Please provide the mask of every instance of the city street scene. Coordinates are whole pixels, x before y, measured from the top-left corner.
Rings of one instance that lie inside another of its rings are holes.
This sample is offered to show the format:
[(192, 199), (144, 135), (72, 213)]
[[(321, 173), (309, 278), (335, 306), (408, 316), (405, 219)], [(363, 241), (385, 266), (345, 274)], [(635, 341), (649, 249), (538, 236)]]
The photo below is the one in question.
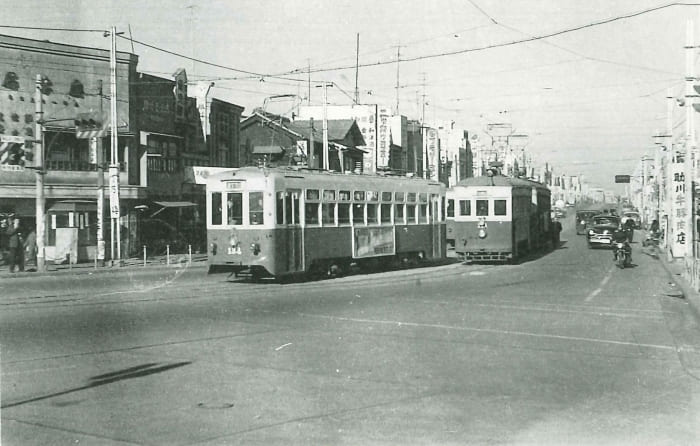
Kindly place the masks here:
[(441, 2), (197, 1), (81, 0), (66, 4), (25, 0), (0, 22), (0, 445), (700, 445), (700, 171), (696, 124), (700, 119), (700, 3), (651, 0), (540, 1), (446, 0)]

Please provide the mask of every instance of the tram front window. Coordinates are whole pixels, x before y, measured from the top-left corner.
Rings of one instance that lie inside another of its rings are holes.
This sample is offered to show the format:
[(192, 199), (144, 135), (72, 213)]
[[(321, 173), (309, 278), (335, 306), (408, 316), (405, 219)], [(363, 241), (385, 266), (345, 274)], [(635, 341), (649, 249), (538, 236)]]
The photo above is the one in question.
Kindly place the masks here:
[(476, 216), (488, 216), (488, 200), (476, 200)]
[(243, 202), (242, 193), (227, 193), (227, 223), (230, 225), (242, 225), (243, 221), (243, 208), (242, 204)]
[(211, 195), (211, 225), (222, 225), (222, 192), (213, 192)]
[(494, 215), (503, 216), (507, 215), (507, 211), (506, 200), (494, 200)]
[(263, 225), (263, 192), (249, 192), (249, 221), (250, 225)]

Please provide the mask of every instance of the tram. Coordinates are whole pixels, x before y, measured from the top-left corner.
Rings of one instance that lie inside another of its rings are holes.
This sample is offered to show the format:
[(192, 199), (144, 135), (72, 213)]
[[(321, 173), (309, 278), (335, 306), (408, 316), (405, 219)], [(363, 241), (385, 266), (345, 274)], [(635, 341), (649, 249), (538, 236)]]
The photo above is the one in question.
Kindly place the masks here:
[(551, 241), (551, 192), (545, 185), (534, 181), (497, 175), (489, 171), (489, 175), (464, 179), (451, 188), (446, 192), (447, 202), (446, 216), (447, 224), (447, 244), (454, 247), (457, 255), (465, 261), (505, 262), (517, 260), (528, 253), (542, 249)]
[(260, 277), (315, 273), (334, 275), (345, 273), (355, 265), (362, 267), (382, 266), (394, 262), (401, 264), (433, 259), (441, 259), (446, 256), (444, 208), (445, 204), (445, 186), (438, 182), (406, 177), (330, 172), (294, 167), (245, 167), (210, 175), (206, 184), (208, 264), (210, 272), (223, 272)]

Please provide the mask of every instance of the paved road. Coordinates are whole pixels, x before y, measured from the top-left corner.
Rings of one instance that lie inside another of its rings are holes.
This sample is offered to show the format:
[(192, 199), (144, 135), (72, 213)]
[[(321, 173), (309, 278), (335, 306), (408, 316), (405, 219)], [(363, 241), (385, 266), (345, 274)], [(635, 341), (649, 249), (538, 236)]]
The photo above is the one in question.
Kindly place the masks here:
[(515, 265), (451, 265), (293, 284), (228, 283), (223, 275), (206, 276), (201, 268), (20, 279), (1, 283), (0, 341), (2, 346), (2, 444), (141, 444), (145, 445), (294, 444), (388, 445), (393, 444), (481, 444), (700, 445), (700, 329), (685, 300), (667, 296), (668, 276), (657, 260), (634, 251), (635, 268), (621, 270), (613, 267), (609, 250), (588, 250), (582, 237), (565, 224), (564, 245), (548, 255)]

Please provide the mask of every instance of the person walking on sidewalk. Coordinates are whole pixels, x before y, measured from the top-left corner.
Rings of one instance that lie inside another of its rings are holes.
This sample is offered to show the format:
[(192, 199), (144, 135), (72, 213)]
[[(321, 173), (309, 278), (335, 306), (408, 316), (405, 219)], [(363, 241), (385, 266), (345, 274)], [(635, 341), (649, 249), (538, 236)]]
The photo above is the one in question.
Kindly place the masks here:
[(20, 227), (20, 220), (16, 217), (8, 229), (9, 243), (9, 260), (10, 265), (9, 269), (12, 274), (17, 266), (20, 272), (24, 271), (24, 244), (22, 239), (22, 235)]

